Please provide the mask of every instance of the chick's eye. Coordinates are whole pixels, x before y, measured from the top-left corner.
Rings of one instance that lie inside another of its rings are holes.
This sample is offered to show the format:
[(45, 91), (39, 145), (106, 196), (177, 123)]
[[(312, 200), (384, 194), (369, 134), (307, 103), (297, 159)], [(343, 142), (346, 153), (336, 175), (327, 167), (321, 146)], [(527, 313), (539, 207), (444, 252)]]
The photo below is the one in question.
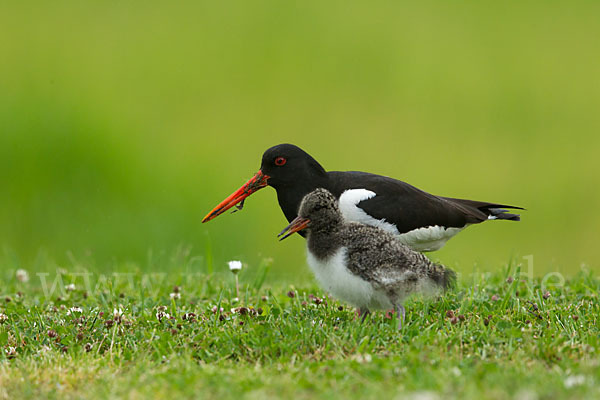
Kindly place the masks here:
[(275, 164), (278, 166), (282, 166), (286, 164), (287, 160), (286, 158), (282, 157), (277, 157), (275, 160)]

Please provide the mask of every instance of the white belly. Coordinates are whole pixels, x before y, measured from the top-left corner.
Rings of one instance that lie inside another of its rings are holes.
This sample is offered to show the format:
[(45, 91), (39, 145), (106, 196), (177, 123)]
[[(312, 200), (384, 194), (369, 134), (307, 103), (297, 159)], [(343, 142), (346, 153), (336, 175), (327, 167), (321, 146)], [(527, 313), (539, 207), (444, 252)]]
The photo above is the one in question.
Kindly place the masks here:
[(331, 294), (338, 299), (346, 301), (359, 308), (383, 308), (388, 309), (393, 307), (391, 303), (384, 294), (379, 291), (374, 289), (370, 283), (355, 275), (345, 267), (346, 254), (347, 248), (342, 248), (332, 256), (324, 260), (320, 260), (316, 258), (309, 252), (307, 257), (309, 265), (320, 285)]
[(413, 250), (420, 252), (436, 251), (443, 247), (447, 241), (465, 228), (445, 228), (436, 225), (427, 227), (419, 228), (397, 236), (400, 242), (406, 245)]

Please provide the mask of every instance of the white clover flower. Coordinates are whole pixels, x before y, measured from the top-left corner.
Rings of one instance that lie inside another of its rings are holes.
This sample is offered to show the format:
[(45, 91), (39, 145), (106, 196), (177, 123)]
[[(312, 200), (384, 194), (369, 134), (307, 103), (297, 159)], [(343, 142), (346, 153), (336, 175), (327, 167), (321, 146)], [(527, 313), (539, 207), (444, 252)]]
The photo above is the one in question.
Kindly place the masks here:
[(16, 279), (21, 282), (25, 283), (29, 281), (29, 275), (27, 271), (23, 269), (18, 269), (15, 273)]
[(570, 375), (572, 376), (568, 376), (564, 381), (564, 384), (566, 388), (571, 388), (571, 387), (583, 385), (585, 382), (585, 376), (581, 375)]
[(4, 313), (0, 313), (0, 324), (1, 324), (7, 321), (8, 320), (8, 316), (5, 314)]
[(164, 319), (170, 319), (171, 315), (167, 313), (162, 311), (158, 311), (156, 314), (156, 318), (160, 321), (162, 321)]
[(39, 350), (40, 353), (47, 353), (51, 351), (52, 350), (51, 347), (47, 346), (48, 345), (43, 345)]
[(74, 306), (69, 309), (66, 314), (69, 315), (73, 314), (74, 313), (82, 313), (83, 311), (80, 307)]
[(75, 284), (72, 283), (67, 285), (66, 284), (65, 289), (67, 291), (72, 291), (76, 290)]
[(360, 363), (369, 363), (372, 361), (372, 357), (371, 355), (367, 353), (368, 354), (356, 353), (352, 358)]
[(120, 317), (123, 315), (123, 311), (120, 307), (119, 309), (115, 308), (113, 310), (113, 317)]
[(174, 293), (170, 293), (170, 295), (169, 295), (171, 299), (179, 299), (181, 298), (181, 294), (177, 292), (172, 292)]
[(241, 261), (233, 260), (231, 261), (229, 261), (228, 264), (230, 271), (234, 273), (235, 274), (238, 272), (242, 269), (242, 265)]

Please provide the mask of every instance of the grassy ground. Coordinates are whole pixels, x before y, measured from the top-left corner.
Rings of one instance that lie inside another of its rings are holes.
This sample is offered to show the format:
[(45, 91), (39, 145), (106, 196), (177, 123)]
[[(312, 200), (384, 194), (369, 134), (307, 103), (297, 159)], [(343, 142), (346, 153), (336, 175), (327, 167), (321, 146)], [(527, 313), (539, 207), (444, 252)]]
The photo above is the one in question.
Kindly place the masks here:
[[(579, 271), (583, 262), (597, 276), (600, 271), (600, 246), (596, 245), (600, 214), (590, 212), (590, 204), (600, 204), (600, 87), (597, 83), (600, 66), (600, 2), (444, 2), (225, 2), (87, 2), (62, 0), (51, 2), (0, 2), (0, 106), (0, 249), (0, 350), (0, 398), (205, 397), (383, 397), (431, 392), (429, 397), (554, 398), (598, 397), (598, 281)], [(408, 303), (407, 325), (400, 334), (380, 313), (361, 326), (352, 310), (329, 299), (317, 305), (309, 293), (323, 299), (303, 264), (306, 243), (298, 237), (279, 244), (274, 237), (286, 224), (271, 188), (249, 198), (243, 211), (200, 226), (201, 217), (257, 171), (263, 150), (280, 142), (298, 143), (330, 170), (363, 170), (399, 178), (435, 194), (526, 206), (521, 223), (492, 222), (469, 228), (433, 257), (463, 273), (459, 287), (439, 301)], [(505, 282), (517, 272), (470, 276), (472, 269), (491, 271), (509, 254), (527, 255), (537, 277), (552, 270), (574, 278), (561, 287), (551, 287), (546, 299), (540, 282)], [(235, 257), (253, 266), (267, 255), (277, 261), (263, 282), (264, 266), (240, 272), (241, 299), (232, 303), (232, 277), (211, 269)], [(188, 244), (205, 256), (172, 263), (147, 248), (173, 250), (180, 243)], [(15, 269), (30, 270), (29, 283), (16, 280)], [(262, 314), (231, 312), (240, 307), (262, 308)], [(52, 260), (68, 269), (58, 277)], [(170, 298), (174, 286), (180, 286), (180, 298)]]
[(403, 395), (415, 398), (509, 398), (588, 398), (600, 396), (600, 373), (597, 351), (600, 347), (598, 294), (600, 281), (584, 271), (561, 286), (542, 287), (541, 282), (519, 278), (519, 271), (507, 269), (494, 275), (463, 276), (457, 288), (441, 298), (432, 300), (414, 299), (407, 303), (407, 321), (401, 333), (395, 329), (396, 321), (379, 312), (362, 325), (351, 308), (328, 297), (314, 287), (298, 288), (282, 286), (267, 289), (263, 284), (269, 266), (263, 265), (253, 277), (243, 271), (237, 299), (232, 275), (190, 274), (187, 269), (165, 275), (137, 273), (105, 276), (64, 271), (42, 276), (30, 276), (29, 282), (20, 281), (15, 274), (1, 281), (0, 326), (0, 398), (143, 398), (147, 397), (196, 398), (328, 398), (332, 397), (387, 398)]

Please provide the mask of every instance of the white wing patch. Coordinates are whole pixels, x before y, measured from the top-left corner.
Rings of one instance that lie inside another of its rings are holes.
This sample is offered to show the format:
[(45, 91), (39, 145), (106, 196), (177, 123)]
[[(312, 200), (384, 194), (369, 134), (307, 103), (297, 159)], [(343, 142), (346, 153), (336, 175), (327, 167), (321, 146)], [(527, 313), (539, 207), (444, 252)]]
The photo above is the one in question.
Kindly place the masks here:
[(376, 227), (396, 235), (401, 242), (416, 251), (423, 252), (438, 250), (444, 246), (447, 241), (466, 227), (452, 227), (448, 228), (440, 226), (433, 226), (418, 228), (408, 232), (400, 234), (396, 226), (382, 219), (375, 219), (357, 205), (362, 201), (367, 200), (376, 196), (375, 192), (365, 189), (350, 189), (343, 192), (339, 199), (339, 208), (344, 218), (348, 221), (357, 222)]
[(369, 215), (362, 209), (357, 206), (361, 201), (370, 199), (376, 196), (376, 193), (365, 189), (349, 189), (342, 193), (339, 199), (339, 208), (344, 218), (348, 221), (363, 223), (364, 224), (377, 227), (385, 231), (398, 235), (399, 232), (395, 225), (387, 222), (383, 219), (379, 220)]

